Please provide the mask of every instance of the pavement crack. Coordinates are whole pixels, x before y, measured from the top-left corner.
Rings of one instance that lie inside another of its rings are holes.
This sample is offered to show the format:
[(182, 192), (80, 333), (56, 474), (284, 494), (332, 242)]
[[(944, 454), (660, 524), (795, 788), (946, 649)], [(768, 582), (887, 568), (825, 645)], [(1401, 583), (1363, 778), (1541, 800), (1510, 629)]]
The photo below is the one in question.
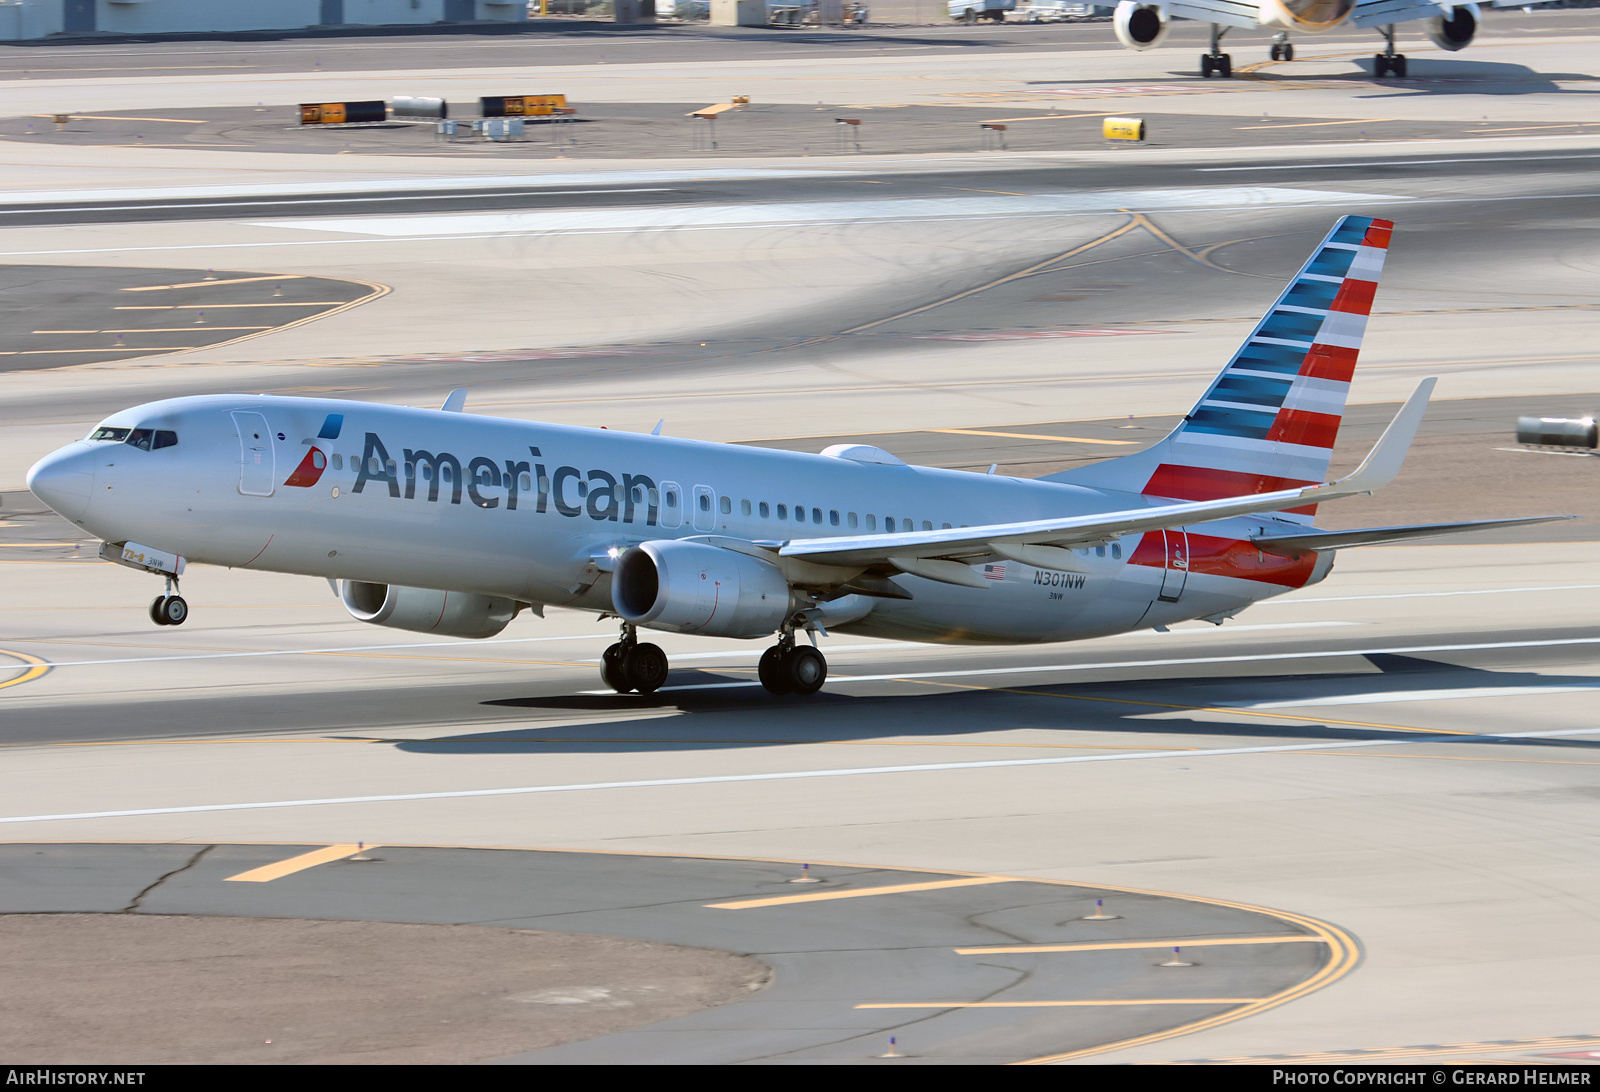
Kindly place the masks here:
[(210, 851), (216, 847), (212, 844), (200, 848), (185, 864), (162, 875), (135, 895), (128, 905), (122, 909), (119, 913), (130, 914), (138, 911), (143, 900), (157, 888), (169, 879), (195, 866)]

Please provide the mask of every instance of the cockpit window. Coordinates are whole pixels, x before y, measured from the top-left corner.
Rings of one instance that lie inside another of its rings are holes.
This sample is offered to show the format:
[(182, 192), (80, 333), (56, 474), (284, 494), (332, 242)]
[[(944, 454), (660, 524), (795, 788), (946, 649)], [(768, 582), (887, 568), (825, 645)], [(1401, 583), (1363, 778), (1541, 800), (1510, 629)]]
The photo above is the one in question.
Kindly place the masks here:
[(123, 442), (127, 439), (131, 430), (123, 427), (103, 427), (96, 428), (90, 437), (91, 441)]
[(176, 432), (168, 430), (157, 430), (146, 428), (135, 428), (128, 432), (125, 442), (134, 447), (147, 451), (175, 446), (178, 441)]

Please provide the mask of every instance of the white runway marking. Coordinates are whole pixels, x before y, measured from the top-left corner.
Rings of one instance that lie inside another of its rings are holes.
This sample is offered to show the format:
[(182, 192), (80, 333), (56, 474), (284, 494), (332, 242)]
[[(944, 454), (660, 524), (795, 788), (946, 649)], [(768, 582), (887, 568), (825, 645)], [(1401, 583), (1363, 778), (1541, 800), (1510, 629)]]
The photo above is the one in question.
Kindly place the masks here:
[(1540, 695), (1584, 692), (1600, 689), (1600, 678), (1593, 683), (1585, 685), (1487, 687), (1382, 692), (1262, 702), (1237, 703), (1233, 702), (1219, 703), (1219, 708), (1247, 710), (1266, 710), (1278, 708), (1299, 708), (1478, 698)]
[(1587, 590), (1600, 588), (1600, 584), (1581, 584), (1575, 585), (1540, 586), (1509, 588), (1474, 589), (1440, 592), (1420, 592), (1308, 598), (1277, 598), (1260, 601), (1256, 606), (1271, 605), (1289, 605), (1309, 603), (1339, 602), (1434, 597), (1444, 597), (1556, 591)]
[[(1464, 645), (1402, 646), (1398, 647), (1255, 654), (1215, 657), (1206, 657), (982, 668), (851, 676), (830, 674), (828, 683), (848, 683), (1084, 671), (1119, 668), (1139, 668), (1278, 661), (1374, 655), (1396, 655), (1600, 644), (1600, 637), (1516, 642), (1499, 642)], [(759, 681), (661, 687), (658, 692), (705, 690), (760, 686)], [(610, 694), (606, 691), (584, 691), (588, 694)]]
[(1419, 735), (1413, 738), (1309, 743), (1170, 752), (1145, 751), (1110, 754), (814, 770), (538, 786), (235, 803), (1, 817), (0, 824), (203, 813), (331, 805), (477, 798), (571, 792), (666, 787), (978, 769), (1060, 765), (1100, 762), (1164, 759), (1188, 760), (1208, 757), (1418, 745), (1424, 742), (1450, 742), (1557, 737), (1600, 733), (1600, 728), (1450, 736)]
[(1140, 211), (1275, 206), (1313, 203), (1396, 201), (1404, 198), (1372, 194), (1274, 187), (1220, 187), (1056, 194), (1009, 197), (965, 197), (775, 203), (722, 206), (656, 206), (392, 216), (353, 218), (277, 219), (246, 222), (250, 226), (408, 238), (479, 233), (496, 235), (684, 228), (801, 225), (837, 221), (855, 222), (983, 217), (998, 218), (1114, 212), (1132, 208)]

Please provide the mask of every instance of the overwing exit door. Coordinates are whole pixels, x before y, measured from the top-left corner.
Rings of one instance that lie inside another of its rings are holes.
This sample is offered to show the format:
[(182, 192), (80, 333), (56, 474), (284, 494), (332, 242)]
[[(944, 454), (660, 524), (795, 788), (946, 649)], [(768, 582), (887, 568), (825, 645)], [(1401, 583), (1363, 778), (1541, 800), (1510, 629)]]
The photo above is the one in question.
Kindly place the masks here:
[(1163, 602), (1178, 602), (1186, 585), (1190, 560), (1188, 534), (1184, 529), (1162, 531), (1165, 547), (1165, 563), (1161, 590), (1158, 597)]
[(271, 496), (274, 490), (275, 478), (275, 462), (271, 435), (265, 418), (261, 413), (250, 411), (233, 411), (231, 415), (239, 437), (241, 454), (240, 493), (253, 496)]

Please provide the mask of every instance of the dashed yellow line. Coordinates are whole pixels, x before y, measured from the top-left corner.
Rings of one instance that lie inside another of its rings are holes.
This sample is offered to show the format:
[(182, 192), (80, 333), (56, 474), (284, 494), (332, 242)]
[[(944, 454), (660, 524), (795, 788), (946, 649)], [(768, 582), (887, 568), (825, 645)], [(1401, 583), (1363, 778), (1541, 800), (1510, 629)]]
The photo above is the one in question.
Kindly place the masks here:
[(957, 948), (953, 951), (959, 955), (1021, 954), (1062, 952), (1183, 948), (1295, 943), (1328, 943), (1324, 937), (1311, 935), (1289, 935), (1252, 937), (1148, 940), (1111, 942), (1095, 942), (1048, 945), (1030, 945)]
[(818, 892), (797, 895), (706, 904), (708, 908), (737, 910), (780, 905), (799, 904), (855, 898), (1013, 882), (1005, 877), (981, 876), (951, 880)]
[(1259, 1004), (1263, 999), (1257, 998), (1161, 998), (1157, 999), (1071, 1000), (987, 1002), (937, 1002), (869, 1003), (854, 1005), (855, 1009), (961, 1009), (1059, 1007), (1154, 1006), (1169, 1005), (1229, 1005), (1238, 1006)]
[(284, 860), (226, 877), (227, 881), (250, 882), (267, 882), (323, 864), (353, 856), (364, 849), (375, 848), (370, 845), (364, 846), (357, 844), (336, 844), (312, 851)]
[(1105, 439), (1036, 434), (1024, 434), (1009, 432), (951, 428), (925, 430), (935, 433), (998, 437), (1118, 446), (1137, 444), (1139, 441)]

